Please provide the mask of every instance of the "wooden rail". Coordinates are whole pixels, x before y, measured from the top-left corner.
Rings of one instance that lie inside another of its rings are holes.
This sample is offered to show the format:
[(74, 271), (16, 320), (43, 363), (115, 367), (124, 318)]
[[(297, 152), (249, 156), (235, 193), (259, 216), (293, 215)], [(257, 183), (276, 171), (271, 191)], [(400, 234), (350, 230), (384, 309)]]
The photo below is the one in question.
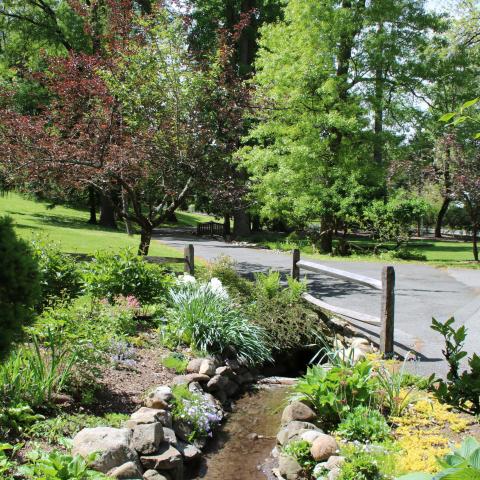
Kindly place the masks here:
[(215, 222), (207, 222), (205, 223), (201, 223), (197, 224), (197, 235), (204, 235), (204, 234), (213, 236), (214, 235), (224, 236), (225, 228), (224, 224), (219, 223)]
[[(184, 272), (194, 276), (195, 267), (194, 258), (194, 246), (190, 244), (186, 246), (185, 245), (184, 254), (182, 258), (174, 257), (170, 257), (148, 256), (143, 257), (144, 260), (149, 263), (159, 264), (178, 263), (184, 263)], [(88, 262), (93, 260), (94, 256), (86, 254), (78, 253), (69, 253), (67, 254), (81, 261), (86, 261)]]
[(377, 317), (363, 313), (358, 312), (341, 307), (335, 306), (316, 298), (306, 292), (303, 297), (306, 301), (319, 308), (344, 317), (380, 327), (380, 336), (379, 347), (383, 355), (390, 356), (394, 354), (394, 336), (395, 272), (393, 266), (387, 266), (383, 267), (381, 281), (364, 276), (313, 262), (301, 260), (299, 249), (293, 250), (292, 277), (299, 280), (301, 269), (317, 273), (363, 285), (373, 289), (382, 291), (381, 308), (380, 317)]

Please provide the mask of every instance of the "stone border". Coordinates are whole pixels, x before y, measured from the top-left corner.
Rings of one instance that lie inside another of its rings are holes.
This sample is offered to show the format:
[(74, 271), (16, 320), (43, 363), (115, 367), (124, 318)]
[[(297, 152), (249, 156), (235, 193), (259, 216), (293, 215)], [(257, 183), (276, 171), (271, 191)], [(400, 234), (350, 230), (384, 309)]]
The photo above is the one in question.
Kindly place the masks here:
[(190, 391), (201, 395), (219, 420), (224, 418), (231, 399), (247, 386), (256, 381), (256, 371), (252, 371), (235, 360), (220, 361), (213, 358), (194, 358), (188, 363), (186, 374), (175, 377), (169, 385), (161, 385), (153, 388), (146, 395), (144, 406), (132, 414), (123, 428), (100, 427), (83, 429), (73, 439), (73, 455), (78, 454), (85, 458), (96, 453), (97, 457), (91, 464), (91, 468), (118, 479), (141, 480), (184, 480), (184, 468), (200, 459), (207, 440), (202, 438), (192, 442), (188, 440), (191, 429), (187, 423), (173, 419), (171, 414), (172, 390), (173, 385), (187, 385)]

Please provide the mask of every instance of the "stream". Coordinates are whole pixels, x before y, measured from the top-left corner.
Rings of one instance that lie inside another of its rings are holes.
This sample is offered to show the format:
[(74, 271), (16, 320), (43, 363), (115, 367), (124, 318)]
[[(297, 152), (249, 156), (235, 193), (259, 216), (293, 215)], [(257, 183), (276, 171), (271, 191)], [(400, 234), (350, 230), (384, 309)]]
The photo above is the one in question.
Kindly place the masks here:
[(264, 480), (268, 478), (276, 478), (268, 474), (268, 468), (264, 465), (276, 443), (276, 435), (279, 428), (282, 411), (285, 401), (287, 390), (286, 386), (267, 386), (246, 394), (236, 401), (233, 410), (220, 430), (215, 434), (215, 438), (207, 450), (202, 464), (195, 479), (214, 480)]

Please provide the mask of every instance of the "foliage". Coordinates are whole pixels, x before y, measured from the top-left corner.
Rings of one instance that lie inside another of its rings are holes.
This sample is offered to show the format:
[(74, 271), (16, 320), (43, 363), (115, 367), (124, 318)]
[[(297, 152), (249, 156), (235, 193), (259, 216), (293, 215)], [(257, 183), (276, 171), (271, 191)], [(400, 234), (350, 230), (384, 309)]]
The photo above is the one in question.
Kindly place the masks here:
[(191, 392), (186, 385), (178, 385), (173, 387), (172, 391), (173, 395), (172, 410), (172, 414), (174, 419), (180, 422), (186, 422), (191, 429), (188, 440), (192, 441), (198, 438), (210, 437), (215, 427), (221, 422), (222, 418), (219, 414), (216, 407), (205, 397), (199, 393)]
[[(16, 466), (16, 462), (12, 461), (11, 458), (15, 453), (22, 445), (18, 445), (14, 446), (7, 443), (0, 443), (0, 474), (2, 479), (9, 480), (13, 479), (13, 476), (8, 475), (13, 472)], [(5, 452), (11, 452), (10, 456)]]
[(74, 366), (78, 356), (77, 349), (65, 345), (57, 333), (49, 329), (45, 333), (45, 338), (42, 345), (38, 336), (33, 335), (30, 339), (32, 343), (23, 345), (13, 352), (7, 360), (0, 365), (0, 388), (2, 400), (5, 404), (17, 405), (26, 403), (35, 408), (46, 404), (52, 400), (53, 394), (58, 393), (65, 389), (71, 379)]
[(362, 442), (381, 442), (389, 438), (390, 434), (390, 429), (384, 417), (379, 411), (360, 405), (355, 408), (350, 412), (346, 416), (339, 425), (337, 431), (342, 437), (348, 440), (356, 440)]
[(7, 217), (1, 217), (0, 222), (0, 331), (0, 359), (4, 359), (10, 350), (12, 342), (19, 339), (22, 333), (22, 327), (32, 321), (34, 308), (40, 299), (40, 278), (37, 264), (33, 257), (31, 250), (25, 242), (17, 238), (13, 230), (12, 221)]
[(43, 303), (44, 306), (52, 301), (54, 302), (59, 299), (68, 299), (77, 297), (81, 290), (81, 279), (80, 272), (73, 257), (63, 253), (58, 245), (50, 243), (48, 244), (37, 239), (32, 242), (34, 253), (38, 263), (41, 276), (41, 280)]
[(133, 296), (142, 304), (154, 303), (160, 300), (166, 293), (171, 282), (170, 278), (160, 266), (147, 263), (130, 249), (125, 249), (116, 254), (105, 252), (98, 252), (90, 263), (86, 264), (83, 273), (83, 280), (85, 284), (85, 291), (96, 298), (107, 298), (112, 304), (116, 296)]
[(0, 432), (5, 436), (12, 434), (21, 434), (29, 427), (36, 422), (44, 419), (43, 415), (35, 414), (34, 411), (27, 405), (16, 405), (18, 406), (4, 407), (0, 409)]
[(188, 279), (170, 290), (170, 308), (168, 314), (168, 323), (164, 333), (171, 342), (183, 342), (203, 352), (211, 354), (234, 354), (241, 360), (251, 364), (262, 363), (270, 359), (270, 352), (267, 346), (265, 333), (262, 328), (249, 322), (245, 315), (234, 305), (218, 279), (213, 279), (207, 284), (197, 283), (193, 277), (183, 277)]
[(380, 471), (378, 463), (370, 454), (363, 452), (357, 452), (356, 454), (346, 459), (345, 463), (342, 465), (340, 474), (338, 478), (340, 480), (381, 480), (383, 476)]
[(480, 444), (474, 437), (467, 437), (462, 443), (461, 447), (446, 455), (443, 459), (439, 459), (438, 463), (443, 470), (436, 474), (414, 473), (402, 476), (397, 480), (438, 480), (442, 479), (449, 480), (474, 480), (480, 478)]
[(427, 260), (427, 256), (417, 250), (403, 246), (397, 250), (390, 252), (391, 258), (404, 260), (425, 261)]
[(188, 360), (183, 354), (174, 352), (161, 359), (162, 365), (167, 368), (172, 369), (178, 374), (182, 374), (185, 373), (188, 364)]
[(312, 471), (316, 464), (312, 457), (310, 452), (311, 444), (304, 440), (293, 440), (283, 447), (283, 451), (285, 454), (295, 458), (299, 464), (307, 474)]
[(71, 438), (83, 428), (92, 428), (100, 426), (107, 426), (115, 428), (120, 428), (126, 420), (130, 417), (125, 414), (109, 413), (102, 416), (97, 416), (80, 413), (73, 414), (61, 413), (60, 414), (37, 422), (30, 427), (27, 432), (29, 437), (35, 439), (40, 439), (46, 441), (51, 444), (60, 444), (64, 438)]
[(438, 332), (444, 337), (445, 343), (445, 348), (442, 352), (449, 365), (449, 370), (446, 381), (440, 378), (436, 380), (439, 382), (436, 390), (436, 395), (441, 399), (466, 411), (476, 414), (480, 414), (480, 357), (475, 353), (468, 360), (468, 369), (460, 373), (460, 361), (467, 356), (467, 352), (463, 351), (463, 347), (467, 333), (465, 326), (460, 326), (457, 330), (453, 326), (455, 320), (453, 317), (443, 323), (432, 318), (432, 329)]
[(352, 366), (334, 366), (328, 369), (318, 365), (309, 367), (305, 375), (299, 379), (295, 387), (294, 397), (306, 400), (311, 404), (324, 423), (335, 425), (353, 409), (361, 405), (368, 406), (372, 404), (374, 399), (374, 386), (372, 380), (372, 365), (367, 361), (360, 361)]
[(224, 286), (233, 299), (241, 301), (248, 301), (252, 296), (254, 289), (252, 283), (239, 275), (235, 269), (235, 262), (230, 257), (224, 256), (219, 256), (216, 260), (207, 264), (206, 272), (203, 278), (207, 281), (209, 281), (213, 278), (218, 278)]
[(109, 478), (103, 474), (88, 468), (88, 463), (94, 460), (97, 454), (94, 454), (85, 459), (78, 455), (74, 457), (54, 451), (48, 453), (38, 450), (34, 450), (28, 454), (29, 463), (20, 467), (19, 472), (28, 479), (37, 480), (99, 480)]

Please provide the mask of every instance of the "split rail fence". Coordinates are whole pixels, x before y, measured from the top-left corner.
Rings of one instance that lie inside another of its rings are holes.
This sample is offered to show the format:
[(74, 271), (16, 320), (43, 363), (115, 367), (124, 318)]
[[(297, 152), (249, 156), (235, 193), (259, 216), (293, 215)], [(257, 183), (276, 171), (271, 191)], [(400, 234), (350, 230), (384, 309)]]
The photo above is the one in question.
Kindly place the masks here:
[(380, 336), (379, 345), (381, 353), (386, 356), (390, 356), (394, 354), (394, 328), (395, 294), (395, 269), (391, 266), (384, 266), (382, 272), (382, 276), (380, 281), (372, 278), (301, 259), (299, 249), (294, 249), (293, 254), (292, 277), (299, 280), (301, 269), (356, 283), (382, 292), (380, 316), (376, 317), (368, 314), (358, 312), (345, 308), (332, 305), (307, 293), (302, 296), (306, 301), (321, 309), (338, 315), (347, 320), (354, 320), (380, 327)]

